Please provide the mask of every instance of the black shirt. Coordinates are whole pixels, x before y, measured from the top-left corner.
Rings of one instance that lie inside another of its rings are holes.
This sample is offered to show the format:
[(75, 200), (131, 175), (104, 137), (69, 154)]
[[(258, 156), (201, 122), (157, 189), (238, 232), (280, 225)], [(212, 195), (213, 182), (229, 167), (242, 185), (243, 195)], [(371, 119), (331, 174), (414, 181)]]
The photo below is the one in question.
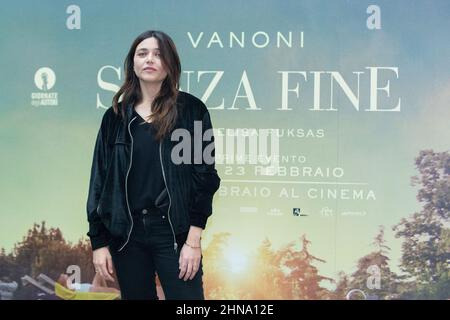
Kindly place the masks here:
[(160, 194), (165, 190), (165, 184), (163, 178), (160, 160), (159, 146), (159, 142), (154, 139), (156, 131), (153, 124), (146, 122), (133, 108), (133, 117), (136, 116), (132, 123), (130, 128), (133, 139), (133, 146), (132, 163), (128, 178), (128, 193), (130, 208), (133, 213), (138, 213), (135, 211), (140, 211), (145, 208), (152, 210), (156, 208), (155, 201)]

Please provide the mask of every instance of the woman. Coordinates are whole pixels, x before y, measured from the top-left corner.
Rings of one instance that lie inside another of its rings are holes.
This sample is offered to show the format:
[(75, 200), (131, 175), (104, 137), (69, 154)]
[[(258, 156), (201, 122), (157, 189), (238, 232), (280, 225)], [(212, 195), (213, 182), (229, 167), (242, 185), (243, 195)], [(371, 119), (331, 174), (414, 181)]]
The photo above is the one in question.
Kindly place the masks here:
[(174, 43), (168, 35), (160, 31), (146, 31), (137, 37), (132, 44), (124, 63), (125, 81), (113, 99), (112, 105), (104, 114), (94, 149), (87, 205), (90, 238), (93, 251), (93, 261), (96, 271), (106, 279), (112, 280), (114, 264), (123, 299), (157, 299), (154, 273), (158, 274), (166, 299), (203, 299), (201, 234), (212, 211), (213, 196), (221, 184), (214, 163), (214, 139), (210, 115), (204, 103), (192, 95), (178, 90), (181, 68), (179, 57)]
[(64, 273), (60, 275), (57, 281), (59, 284), (71, 290), (82, 292), (94, 292), (111, 293), (115, 293), (120, 294), (120, 291), (115, 288), (108, 286), (104, 278), (101, 277), (100, 273), (96, 273), (91, 283), (72, 283), (72, 279), (66, 274)]

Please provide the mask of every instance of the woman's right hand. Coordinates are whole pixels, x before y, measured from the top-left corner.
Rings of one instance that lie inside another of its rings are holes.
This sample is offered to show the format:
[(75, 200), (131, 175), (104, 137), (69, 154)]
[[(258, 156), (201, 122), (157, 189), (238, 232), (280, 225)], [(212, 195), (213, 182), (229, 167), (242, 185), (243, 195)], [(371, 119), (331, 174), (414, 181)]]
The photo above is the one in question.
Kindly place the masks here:
[(114, 282), (114, 278), (111, 276), (113, 273), (113, 267), (112, 258), (109, 249), (109, 247), (105, 246), (107, 247), (102, 247), (97, 249), (93, 251), (93, 262), (95, 269), (96, 273), (97, 273), (105, 279)]

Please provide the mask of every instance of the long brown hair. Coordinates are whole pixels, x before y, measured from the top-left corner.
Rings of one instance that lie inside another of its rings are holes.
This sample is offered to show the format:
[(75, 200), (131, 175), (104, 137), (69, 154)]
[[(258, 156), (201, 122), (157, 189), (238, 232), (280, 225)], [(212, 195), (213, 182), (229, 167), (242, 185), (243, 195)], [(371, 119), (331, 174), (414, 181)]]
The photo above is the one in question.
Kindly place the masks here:
[[(157, 39), (162, 64), (167, 72), (167, 76), (163, 81), (159, 92), (153, 101), (151, 107), (152, 113), (149, 117), (156, 130), (156, 134), (155, 139), (160, 140), (169, 133), (174, 126), (178, 116), (178, 111), (176, 106), (181, 70), (181, 66), (179, 56), (175, 45), (172, 39), (165, 32), (154, 30), (150, 30), (142, 33), (134, 40), (126, 57), (124, 63), (125, 80), (118, 92), (114, 95), (112, 104), (114, 112), (118, 115), (119, 111), (125, 120), (126, 109), (129, 104), (136, 104), (141, 102), (142, 96), (139, 79), (134, 72), (134, 57), (136, 49), (140, 42), (148, 38), (153, 37)], [(122, 97), (121, 106), (119, 106), (119, 98)]]

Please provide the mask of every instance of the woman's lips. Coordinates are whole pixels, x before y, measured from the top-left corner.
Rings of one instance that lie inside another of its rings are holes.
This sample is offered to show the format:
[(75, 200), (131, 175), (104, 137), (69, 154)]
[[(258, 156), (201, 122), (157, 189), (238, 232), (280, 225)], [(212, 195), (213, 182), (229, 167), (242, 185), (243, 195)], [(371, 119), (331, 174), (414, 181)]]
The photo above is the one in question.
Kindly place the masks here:
[(144, 71), (153, 72), (151, 71), (156, 71), (156, 69), (152, 68), (144, 68)]

